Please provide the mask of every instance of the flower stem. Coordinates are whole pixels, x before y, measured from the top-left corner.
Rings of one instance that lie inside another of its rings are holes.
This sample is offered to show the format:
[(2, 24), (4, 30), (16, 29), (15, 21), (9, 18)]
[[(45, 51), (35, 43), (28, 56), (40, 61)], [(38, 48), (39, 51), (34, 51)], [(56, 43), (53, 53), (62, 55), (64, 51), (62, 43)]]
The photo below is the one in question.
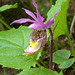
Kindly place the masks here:
[(36, 60), (31, 56), (32, 59), (36, 62), (38, 67), (41, 68), (41, 66), (37, 60)]
[(44, 62), (39, 58), (40, 63), (46, 68), (48, 68)]
[(39, 68), (41, 68), (41, 65), (37, 62), (39, 61), (36, 61)]
[(0, 18), (0, 22), (4, 24), (8, 29), (11, 29), (11, 27)]
[(50, 56), (49, 65), (49, 69), (53, 70), (52, 69), (52, 65), (53, 53), (53, 34), (51, 29), (49, 27), (50, 35)]

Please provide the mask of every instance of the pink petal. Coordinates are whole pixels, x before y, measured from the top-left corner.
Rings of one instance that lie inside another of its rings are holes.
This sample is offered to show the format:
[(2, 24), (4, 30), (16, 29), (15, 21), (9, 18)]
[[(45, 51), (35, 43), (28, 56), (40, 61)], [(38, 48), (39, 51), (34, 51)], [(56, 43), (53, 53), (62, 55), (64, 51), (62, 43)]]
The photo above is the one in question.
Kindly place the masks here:
[(58, 13), (60, 10), (53, 16), (55, 17)]
[(32, 18), (36, 20), (36, 16), (30, 11), (26, 9), (22, 8), (23, 9), (24, 9), (26, 13), (32, 17)]
[(34, 0), (33, 1), (33, 5), (35, 6), (37, 13), (37, 19), (41, 22), (43, 23), (44, 19), (40, 14), (40, 13), (37, 8), (37, 5)]
[(46, 28), (49, 28), (53, 25), (54, 21), (54, 17), (53, 17), (50, 19), (49, 20), (45, 25)]
[(35, 24), (37, 23), (34, 23), (30, 25), (29, 24), (28, 28), (33, 29), (40, 30), (44, 30), (43, 26), (38, 24), (39, 23)]
[(41, 44), (41, 48), (45, 45), (47, 40), (47, 35), (45, 30), (44, 36), (36, 41), (43, 43)]
[(33, 31), (32, 31), (30, 35), (30, 41), (34, 40), (33, 39), (32, 35)]
[(54, 33), (55, 30), (59, 22), (60, 21), (58, 21), (54, 28), (52, 32)]
[(37, 9), (37, 19), (41, 22), (43, 23), (44, 19), (40, 14), (40, 13)]
[(23, 23), (30, 22), (34, 22), (34, 20), (22, 18), (22, 19), (17, 20), (13, 21), (10, 25), (14, 23)]
[(37, 5), (34, 0), (32, 0), (33, 2), (34, 7), (37, 9)]
[(44, 29), (50, 28), (53, 24), (54, 23), (54, 19), (56, 15), (57, 15), (59, 11), (54, 15), (55, 16), (51, 18), (51, 20), (50, 18), (46, 24), (45, 23)]

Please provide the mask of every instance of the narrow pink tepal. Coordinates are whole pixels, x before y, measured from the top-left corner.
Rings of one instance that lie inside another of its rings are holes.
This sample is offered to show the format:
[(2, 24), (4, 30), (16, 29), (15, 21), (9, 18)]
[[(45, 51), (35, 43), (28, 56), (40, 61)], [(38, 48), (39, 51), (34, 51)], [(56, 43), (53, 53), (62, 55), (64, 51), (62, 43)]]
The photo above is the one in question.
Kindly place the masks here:
[(54, 18), (57, 14), (58, 12), (54, 15), (55, 16), (50, 19), (49, 20), (45, 25), (43, 21), (44, 21), (44, 19), (40, 14), (39, 10), (37, 9), (37, 5), (34, 0), (32, 0), (33, 2), (33, 4), (36, 9), (36, 17), (35, 14), (28, 10), (24, 8), (22, 8), (27, 14), (33, 18), (33, 20), (27, 18), (23, 18), (18, 20), (13, 21), (11, 24), (16, 23), (22, 23), (31, 22), (32, 24), (28, 26), (28, 28), (33, 29), (40, 30), (44, 30), (51, 27), (52, 26), (54, 22)]
[(34, 0), (32, 0), (33, 4), (36, 9), (36, 13), (35, 11), (36, 15), (30, 11), (24, 8), (22, 8), (27, 14), (33, 18), (33, 20), (32, 20), (28, 18), (24, 18), (17, 20), (14, 21), (10, 24), (16, 23), (20, 23), (18, 24), (29, 22), (33, 23), (29, 25), (28, 28), (33, 29), (33, 30), (30, 35), (30, 42), (28, 48), (24, 50), (25, 52), (24, 56), (25, 55), (28, 56), (32, 55), (36, 53), (42, 48), (43, 48), (46, 42), (47, 38), (46, 29), (51, 27), (53, 25), (55, 16), (57, 15), (59, 13), (57, 12), (54, 16), (53, 18), (52, 16), (51, 20), (50, 18), (46, 24), (44, 24), (44, 18), (41, 16), (39, 11), (37, 5)]

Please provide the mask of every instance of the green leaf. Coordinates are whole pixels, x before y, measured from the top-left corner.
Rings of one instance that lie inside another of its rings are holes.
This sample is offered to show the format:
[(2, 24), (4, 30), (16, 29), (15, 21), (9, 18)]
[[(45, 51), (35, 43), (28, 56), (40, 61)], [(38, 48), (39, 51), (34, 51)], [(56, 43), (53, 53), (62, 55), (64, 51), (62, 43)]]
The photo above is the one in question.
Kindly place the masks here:
[(30, 34), (32, 30), (27, 28), (28, 27), (22, 26), (17, 29), (14, 29), (14, 28), (10, 30), (6, 31), (4, 31), (0, 32), (0, 64), (4, 66), (2, 67), (8, 67), (18, 69), (24, 69), (32, 67), (30, 66), (35, 66), (36, 62), (36, 60), (38, 60), (41, 54), (41, 51), (36, 54), (32, 56), (25, 56), (22, 54), (26, 52), (23, 51), (29, 46), (30, 36)]
[(61, 50), (59, 50), (53, 53), (53, 62), (59, 64), (60, 64), (59, 67), (61, 69), (65, 69), (70, 67), (74, 62), (74, 58), (69, 59), (69, 58), (71, 54), (71, 52), (67, 50), (63, 49)]
[(69, 59), (60, 64), (59, 67), (61, 69), (65, 69), (70, 67), (74, 62), (74, 58), (70, 58), (72, 59)]
[(58, 73), (54, 71), (48, 69), (41, 67), (43, 68), (35, 68), (27, 69), (23, 71), (19, 74), (17, 75), (58, 75)]
[(62, 70), (58, 75), (63, 75), (63, 74)]
[(48, 11), (47, 16), (47, 22), (50, 18), (54, 17), (54, 15), (59, 11), (57, 10), (61, 10), (61, 7), (62, 3), (68, 1), (66, 0), (57, 0), (55, 5), (52, 5), (52, 8)]
[[(68, 29), (67, 29), (67, 18), (66, 18), (67, 17), (67, 7), (68, 7), (69, 0), (57, 0), (56, 3), (49, 11), (47, 15), (47, 21), (46, 22), (55, 15), (55, 13), (57, 13), (59, 11), (58, 15), (55, 17), (55, 20), (54, 23), (51, 28), (53, 29), (59, 20), (59, 22), (54, 32), (54, 36), (53, 36), (53, 39), (56, 39), (59, 36), (63, 34), (65, 34), (65, 35), (70, 35), (68, 34)], [(49, 30), (48, 33), (49, 33)], [(50, 36), (48, 35), (48, 36)], [(60, 10), (60, 11), (59, 10)]]
[(0, 12), (2, 12), (9, 9), (13, 8), (17, 8), (17, 3), (13, 5), (5, 5), (1, 7), (0, 8)]
[(24, 55), (16, 56), (11, 56), (5, 55), (7, 56), (0, 55), (0, 64), (4, 66), (2, 67), (8, 67), (18, 69), (26, 69), (32, 67), (30, 66), (34, 66), (35, 68), (35, 64), (38, 62), (34, 61), (38, 58), (36, 58), (38, 55), (38, 53), (32, 56), (22, 56)]
[(56, 64), (60, 64), (69, 58), (71, 54), (70, 51), (69, 51), (65, 49), (61, 49), (63, 50), (59, 50), (53, 53), (53, 62), (58, 63)]

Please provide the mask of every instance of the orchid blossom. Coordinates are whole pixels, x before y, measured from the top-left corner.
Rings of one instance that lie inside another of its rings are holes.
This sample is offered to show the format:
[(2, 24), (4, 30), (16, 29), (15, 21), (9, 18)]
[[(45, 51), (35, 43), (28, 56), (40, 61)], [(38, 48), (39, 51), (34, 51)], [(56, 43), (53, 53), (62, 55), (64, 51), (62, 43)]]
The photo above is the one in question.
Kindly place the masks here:
[(44, 21), (44, 19), (40, 14), (40, 13), (37, 8), (37, 5), (34, 0), (32, 0), (33, 2), (33, 4), (36, 9), (36, 13), (34, 13), (38, 16), (37, 17), (30, 11), (26, 9), (22, 8), (22, 9), (26, 10), (24, 11), (34, 19), (32, 20), (27, 18), (23, 18), (18, 20), (13, 21), (11, 24), (16, 23), (21, 23), (32, 22), (32, 24), (28, 26), (28, 28), (33, 29), (35, 29), (31, 32), (30, 37), (30, 41), (29, 46), (25, 51), (25, 55), (27, 55), (27, 56), (35, 54), (37, 52), (45, 45), (47, 37), (46, 30), (46, 29), (51, 27), (52, 26), (54, 22), (54, 18), (57, 14), (57, 13), (54, 15), (55, 16), (50, 19), (49, 20), (45, 25), (43, 21)]

